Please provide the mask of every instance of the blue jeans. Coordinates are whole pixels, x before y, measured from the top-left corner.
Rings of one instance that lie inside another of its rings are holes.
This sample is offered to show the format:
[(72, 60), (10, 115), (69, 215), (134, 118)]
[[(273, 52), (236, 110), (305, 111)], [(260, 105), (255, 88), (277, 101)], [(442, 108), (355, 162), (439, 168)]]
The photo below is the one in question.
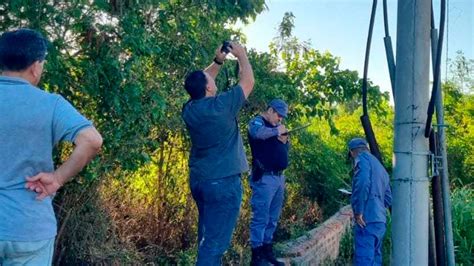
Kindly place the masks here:
[(285, 183), (285, 177), (282, 175), (278, 176), (274, 175), (263, 175), (261, 179), (257, 181), (250, 181), (250, 185), (252, 190), (251, 204), (252, 210), (252, 216), (250, 226), (250, 240), (252, 248), (256, 248), (265, 244), (271, 243), (279, 220), (282, 209), (284, 199)]
[(359, 266), (357, 265), (363, 266), (382, 265), (382, 250), (383, 239), (386, 229), (386, 224), (381, 222), (376, 222), (374, 223), (369, 223), (363, 228), (356, 224), (355, 223), (354, 230), (355, 252), (354, 265)]
[(242, 197), (242, 186), (239, 174), (225, 178), (206, 180), (193, 180), (191, 177), (191, 193), (197, 205), (199, 214), (198, 231), (198, 256), (196, 265), (204, 265), (208, 266), (221, 265), (221, 258), (230, 245), (232, 234), (236, 224), (240, 209)]
[(38, 266), (46, 266), (52, 264), (52, 260), (54, 248), (54, 243), (55, 239), (53, 238), (47, 240), (26, 242), (14, 241), (6, 241), (0, 240), (0, 265), (5, 266), (15, 265)]

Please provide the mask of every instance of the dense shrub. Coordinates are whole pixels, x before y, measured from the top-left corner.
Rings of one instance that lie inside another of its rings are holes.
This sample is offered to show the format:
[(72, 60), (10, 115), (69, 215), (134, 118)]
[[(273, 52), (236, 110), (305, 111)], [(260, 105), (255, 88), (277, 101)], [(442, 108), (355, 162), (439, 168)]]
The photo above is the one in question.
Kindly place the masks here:
[[(214, 50), (223, 39), (244, 39), (241, 33), (223, 26), (240, 20), (247, 21), (265, 9), (264, 0), (225, 1), (147, 1), (137, 6), (130, 1), (41, 1), (12, 0), (0, 2), (0, 31), (24, 26), (40, 30), (51, 42), (46, 70), (40, 88), (63, 95), (95, 124), (104, 137), (104, 146), (100, 156), (77, 178), (63, 189), (55, 199), (59, 225), (55, 256), (58, 264), (121, 264), (146, 263), (187, 265), (195, 261), (197, 212), (189, 193), (187, 160), (190, 143), (179, 114), (187, 96), (183, 89), (183, 78), (189, 71), (204, 67), (212, 61)], [(267, 101), (278, 96), (290, 103), (290, 116), (285, 123), (290, 127), (312, 122), (308, 129), (291, 136), (291, 166), (286, 172), (288, 183), (287, 198), (275, 240), (282, 241), (296, 237), (315, 226), (348, 202), (336, 189), (350, 187), (350, 165), (346, 163), (346, 143), (350, 138), (362, 135), (360, 124), (360, 79), (356, 71), (339, 69), (340, 59), (327, 52), (321, 52), (292, 36), (294, 15), (286, 13), (269, 53), (248, 52), (255, 74), (256, 86), (239, 119), (243, 135), (250, 117), (265, 109)], [(457, 184), (472, 183), (472, 98), (453, 89), (454, 94), (449, 94), (447, 113), (455, 118), (452, 123), (459, 126), (449, 143), (451, 170), (458, 178)], [(375, 130), (389, 169), (392, 138), (392, 110), (388, 103), (388, 95), (369, 82), (369, 103)], [(248, 264), (248, 228), (251, 215), (249, 206), (250, 192), (244, 175), (245, 190), (240, 217), (231, 248), (225, 257), (226, 263)], [(227, 61), (217, 81), (218, 87), (224, 90), (237, 81), (236, 62)], [(60, 165), (72, 148), (60, 146), (56, 162)], [(461, 244), (463, 252), (470, 250)]]
[(452, 191), (451, 197), (452, 203), (453, 235), (454, 239), (456, 263), (460, 265), (474, 265), (474, 189), (471, 185), (467, 187), (458, 188)]

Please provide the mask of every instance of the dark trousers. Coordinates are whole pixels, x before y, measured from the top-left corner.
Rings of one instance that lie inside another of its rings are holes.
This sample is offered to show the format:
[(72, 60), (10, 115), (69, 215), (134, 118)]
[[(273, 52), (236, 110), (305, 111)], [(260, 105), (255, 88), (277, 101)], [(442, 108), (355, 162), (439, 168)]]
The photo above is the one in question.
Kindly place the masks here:
[(240, 175), (236, 175), (220, 179), (202, 180), (199, 181), (191, 179), (191, 193), (197, 205), (199, 214), (198, 231), (198, 256), (196, 265), (204, 265), (208, 266), (221, 265), (221, 260), (223, 253), (227, 250), (230, 245), (232, 234), (236, 224), (240, 209), (242, 197), (242, 187)]
[(382, 247), (383, 239), (386, 229), (386, 224), (381, 222), (377, 222), (375, 223), (367, 223), (366, 227), (363, 228), (356, 224), (355, 223), (354, 230), (355, 252), (354, 265), (358, 266), (362, 266), (382, 265)]

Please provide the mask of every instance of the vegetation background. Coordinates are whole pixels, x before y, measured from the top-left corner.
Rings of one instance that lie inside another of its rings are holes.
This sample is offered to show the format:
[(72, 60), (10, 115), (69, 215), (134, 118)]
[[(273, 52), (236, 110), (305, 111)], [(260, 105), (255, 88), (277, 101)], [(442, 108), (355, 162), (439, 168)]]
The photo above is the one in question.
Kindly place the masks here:
[[(233, 39), (245, 43), (245, 37), (241, 32), (229, 29), (238, 19), (244, 22), (265, 10), (264, 0), (221, 1), (205, 0), (130, 1), (126, 0), (62, 1), (58, 0), (12, 0), (0, 2), (0, 32), (24, 26), (41, 31), (51, 42), (45, 71), (40, 87), (48, 91), (62, 94), (93, 122), (104, 137), (103, 151), (81, 175), (63, 189), (54, 200), (60, 227), (56, 243), (55, 264), (140, 264), (144, 263), (189, 265), (195, 260), (197, 211), (189, 192), (187, 159), (190, 143), (180, 116), (181, 106), (188, 99), (183, 87), (184, 76), (192, 70), (205, 68), (212, 60), (215, 48), (224, 40)], [(256, 78), (255, 89), (240, 116), (240, 124), (243, 134), (250, 118), (265, 108), (265, 103), (276, 97), (286, 100), (290, 105), (290, 116), (286, 122), (289, 128), (311, 122), (309, 129), (291, 137), (291, 166), (286, 172), (288, 183), (285, 207), (276, 236), (278, 243), (293, 238), (316, 226), (349, 201), (336, 190), (350, 187), (351, 168), (346, 159), (346, 143), (350, 138), (364, 135), (359, 120), (361, 113), (361, 79), (357, 72), (340, 68), (338, 56), (312, 49), (310, 44), (292, 37), (294, 15), (286, 13), (268, 53), (248, 52)], [(452, 78), (444, 83), (446, 117), (448, 124), (448, 147), (453, 206), (456, 253), (458, 262), (465, 265), (473, 265), (474, 227), (473, 179), (474, 171), (473, 91), (474, 87), (474, 62), (460, 54), (451, 61)], [(382, 93), (376, 85), (369, 82), (369, 111), (389, 171), (393, 139), (393, 108), (389, 103), (387, 93)], [(244, 176), (245, 190), (240, 217), (231, 248), (225, 255), (225, 264), (245, 264), (248, 260), (248, 230), (250, 215), (249, 202), (250, 192)], [(218, 78), (218, 87), (224, 90), (237, 81), (236, 62), (228, 59)], [(71, 152), (71, 146), (63, 145), (56, 150), (58, 165)], [(346, 241), (345, 254), (350, 259), (350, 241)]]

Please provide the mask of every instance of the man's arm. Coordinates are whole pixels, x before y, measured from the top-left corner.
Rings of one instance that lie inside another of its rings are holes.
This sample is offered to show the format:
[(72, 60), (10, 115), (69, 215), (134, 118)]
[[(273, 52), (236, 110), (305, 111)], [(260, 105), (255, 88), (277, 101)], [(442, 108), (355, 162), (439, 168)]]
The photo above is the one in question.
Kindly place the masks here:
[(240, 44), (236, 43), (232, 43), (230, 48), (230, 52), (235, 56), (236, 56), (239, 62), (240, 76), (239, 83), (244, 93), (245, 99), (247, 99), (253, 89), (255, 83), (254, 78), (253, 71), (247, 56), (245, 49)]
[(354, 172), (353, 183), (352, 190), (351, 203), (353, 210), (354, 216), (363, 214), (365, 207), (366, 202), (368, 197), (370, 185), (370, 166), (368, 160), (359, 156), (359, 159), (356, 164)]
[(259, 139), (264, 140), (274, 136), (278, 136), (279, 135), (278, 128), (274, 127), (266, 127), (262, 118), (259, 117), (252, 119), (249, 124), (249, 136), (255, 139)]
[(252, 119), (249, 124), (249, 134), (252, 138), (264, 140), (274, 136), (281, 136), (286, 132), (287, 132), (286, 128), (284, 125), (280, 125), (277, 127), (267, 127), (261, 117), (257, 117), (253, 119)]
[(218, 47), (215, 53), (215, 60), (218, 62), (223, 63), (220, 65), (218, 64), (214, 61), (203, 71), (207, 73), (215, 80), (220, 70), (221, 66), (224, 62), (226, 55), (226, 53), (221, 52), (221, 49), (222, 45)]
[(26, 188), (30, 190), (38, 193), (37, 199), (41, 200), (53, 194), (74, 176), (79, 173), (90, 160), (99, 152), (102, 145), (102, 138), (101, 136), (94, 127), (88, 127), (79, 132), (74, 142), (75, 144), (75, 148), (70, 156), (57, 170), (51, 173), (45, 173), (43, 172), (31, 177), (27, 177)]

